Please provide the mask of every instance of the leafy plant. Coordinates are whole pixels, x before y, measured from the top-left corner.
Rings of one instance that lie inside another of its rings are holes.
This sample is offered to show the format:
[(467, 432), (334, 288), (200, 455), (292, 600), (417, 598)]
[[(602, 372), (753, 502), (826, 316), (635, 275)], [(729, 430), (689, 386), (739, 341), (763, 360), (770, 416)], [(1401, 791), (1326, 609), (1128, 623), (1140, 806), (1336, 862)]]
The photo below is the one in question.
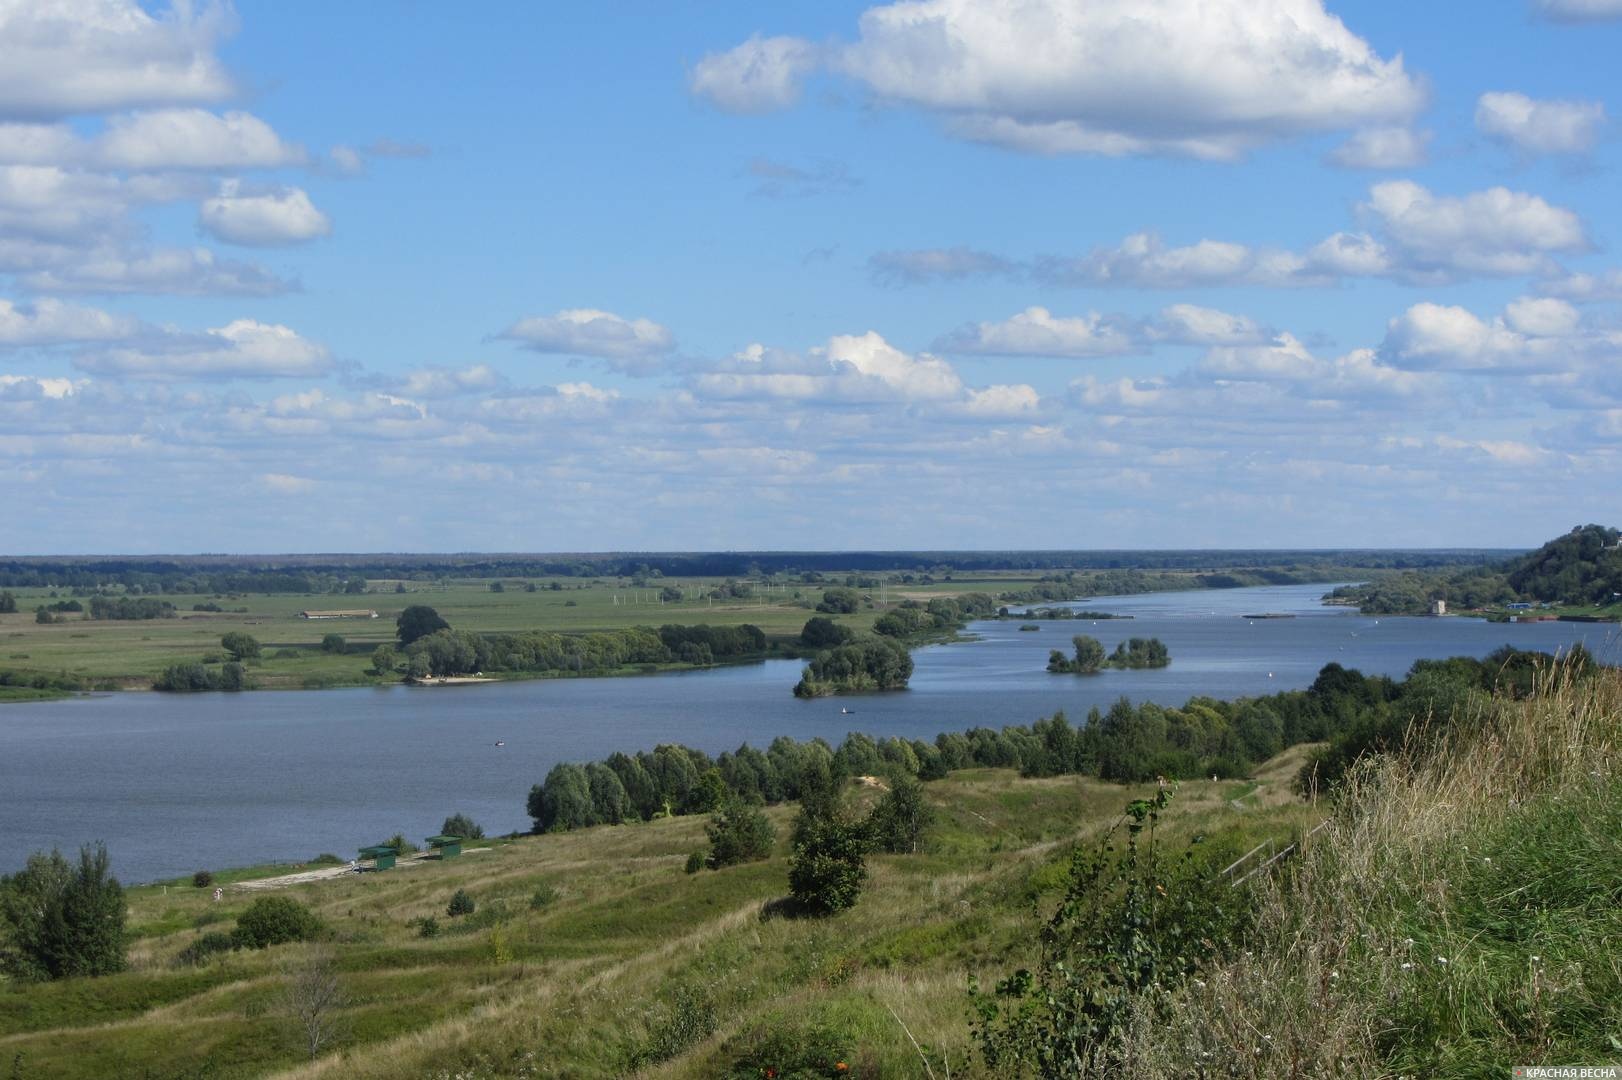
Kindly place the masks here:
[(458, 889), (451, 899), (447, 907), (447, 916), (454, 917), (472, 914), (476, 908), (475, 902), (465, 889)]

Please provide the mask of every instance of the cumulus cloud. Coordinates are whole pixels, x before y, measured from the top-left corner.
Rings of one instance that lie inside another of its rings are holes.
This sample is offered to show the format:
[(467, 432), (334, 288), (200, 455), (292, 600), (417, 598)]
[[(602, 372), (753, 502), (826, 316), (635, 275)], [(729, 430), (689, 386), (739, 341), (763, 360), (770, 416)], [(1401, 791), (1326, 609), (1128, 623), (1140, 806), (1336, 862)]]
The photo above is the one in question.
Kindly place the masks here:
[(1601, 102), (1554, 100), (1536, 100), (1517, 92), (1486, 92), (1478, 99), (1474, 124), (1484, 133), (1518, 151), (1529, 154), (1583, 154), (1593, 148), (1605, 123), (1605, 109)]
[(1498, 316), (1486, 321), (1463, 307), (1426, 302), (1413, 305), (1390, 322), (1379, 354), (1392, 365), (1414, 370), (1439, 370), (1491, 374), (1520, 374), (1568, 370), (1604, 338), (1580, 335), (1580, 314), (1565, 301), (1553, 298), (1527, 298), (1512, 303)]
[(1555, 206), (1532, 194), (1512, 191), (1500, 186), (1462, 196), (1437, 195), (1413, 181), (1392, 181), (1374, 185), (1364, 209), (1376, 219), (1385, 235), (1403, 251), (1405, 269), (1418, 276), (1472, 273), (1502, 276), (1543, 272), (1551, 267), (1550, 254), (1584, 251), (1589, 246), (1583, 223), (1573, 211)]
[(1430, 134), (1400, 126), (1371, 128), (1358, 131), (1328, 155), (1328, 160), (1333, 164), (1347, 168), (1372, 169), (1394, 169), (1415, 167), (1426, 162)]
[(1132, 327), (1095, 313), (1071, 317), (1055, 317), (1045, 307), (1033, 306), (1001, 322), (969, 324), (941, 338), (934, 347), (941, 351), (964, 354), (1082, 358), (1123, 355), (1141, 350), (1141, 345)]
[(50, 4), (10, 3), (0, 5), (0, 118), (51, 118), (144, 106), (201, 103), (219, 100), (234, 92), (233, 84), (212, 49), (233, 26), (228, 10), (220, 5), (179, 3), (153, 16), (135, 0), (54, 0)]
[(1261, 344), (1273, 335), (1249, 317), (1235, 315), (1215, 309), (1185, 303), (1172, 305), (1164, 309), (1145, 328), (1146, 337), (1152, 342), (1187, 345), (1236, 345)]
[(914, 0), (871, 8), (861, 15), (856, 42), (823, 48), (795, 38), (753, 38), (730, 51), (706, 57), (695, 72), (691, 89), (729, 110), (759, 112), (794, 104), (805, 75), (820, 63), (859, 81), (883, 102), (919, 107), (944, 117), (949, 131), (961, 138), (1037, 153), (1164, 154), (1231, 161), (1263, 143), (1304, 133), (1376, 126), (1404, 121), (1421, 106), (1425, 94), (1398, 58), (1383, 59), (1316, 0), (1225, 0), (1193, 6), (1173, 0), (1109, 0), (1081, 5), (1055, 0), (1032, 0), (1013, 8), (986, 0)]
[(757, 35), (730, 50), (708, 54), (697, 63), (689, 79), (690, 90), (725, 111), (737, 113), (760, 113), (788, 107), (799, 100), (803, 79), (819, 64), (819, 49), (812, 44), (794, 37), (782, 36), (764, 38)]
[(507, 379), (488, 365), (478, 364), (462, 369), (432, 367), (408, 371), (398, 382), (402, 393), (415, 397), (441, 398), (463, 394), (487, 392), (506, 386)]
[(1041, 281), (1059, 285), (1176, 288), (1244, 284), (1271, 286), (1327, 284), (1335, 271), (1297, 253), (1275, 249), (1255, 248), (1239, 243), (1206, 239), (1185, 246), (1168, 246), (1158, 235), (1148, 232), (1132, 234), (1113, 247), (1099, 247), (1082, 257), (1042, 256), (1033, 261), (1030, 272)]
[(1576, 302), (1588, 302), (1622, 300), (1622, 270), (1612, 269), (1597, 273), (1573, 272), (1541, 282), (1537, 287), (1539, 293), (1562, 298)]
[(86, 372), (111, 377), (139, 379), (187, 379), (308, 377), (328, 374), (335, 366), (325, 347), (305, 339), (286, 326), (262, 323), (249, 319), (240, 319), (198, 335), (172, 334), (167, 341), (153, 343), (150, 347), (114, 349), (83, 354), (74, 364)]
[(141, 323), (133, 318), (45, 298), (21, 307), (11, 300), (0, 299), (0, 348), (123, 340), (132, 337), (141, 331)]
[(76, 392), (81, 384), (65, 378), (40, 377), (9, 374), (0, 374), (0, 398), (15, 400), (24, 399), (51, 399), (60, 400)]
[(269, 125), (246, 112), (229, 112), (219, 115), (200, 109), (169, 109), (111, 118), (107, 131), (96, 142), (96, 157), (110, 167), (136, 170), (189, 169), (272, 168), (303, 163), (306, 155), (301, 148), (284, 143)]
[(230, 180), (222, 183), (218, 194), (202, 203), (199, 212), (199, 226), (219, 240), (245, 246), (276, 246), (298, 243), (329, 235), (331, 231), (330, 218), (316, 208), (305, 191), (296, 187), (258, 193), (246, 193), (238, 181)]
[(500, 334), (500, 338), (521, 343), (526, 348), (539, 353), (594, 357), (627, 371), (646, 372), (654, 369), (658, 361), (675, 350), (675, 338), (668, 328), (645, 318), (627, 319), (607, 311), (582, 308), (562, 310), (553, 315), (521, 319)]
[[(220, 258), (205, 248), (163, 248), (147, 251), (132, 251), (115, 247), (100, 247), (85, 252), (69, 251), (40, 261), (27, 257), (11, 264), (11, 268), (24, 271), (18, 280), (30, 290), (47, 293), (217, 295), (270, 296), (298, 290), (298, 283), (279, 277), (258, 265)], [(7, 265), (6, 252), (0, 244), (0, 268)]]

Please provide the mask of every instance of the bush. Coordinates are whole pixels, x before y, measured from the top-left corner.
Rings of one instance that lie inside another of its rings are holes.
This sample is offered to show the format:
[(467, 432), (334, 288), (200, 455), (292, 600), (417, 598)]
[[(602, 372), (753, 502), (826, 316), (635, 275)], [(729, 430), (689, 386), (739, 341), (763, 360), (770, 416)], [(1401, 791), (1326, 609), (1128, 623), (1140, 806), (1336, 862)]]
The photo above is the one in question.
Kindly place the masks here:
[(82, 847), (76, 868), (57, 851), (31, 854), (23, 870), (0, 880), (0, 925), (8, 928), (6, 948), (0, 951), (0, 970), (20, 980), (106, 975), (125, 969), (126, 909), (121, 884), (109, 875), (109, 859), (104, 845)]
[(775, 1077), (785, 1080), (849, 1075), (849, 1063), (854, 1049), (854, 1039), (847, 1033), (825, 1023), (803, 1028), (784, 1025), (756, 1028), (728, 1042), (722, 1052), (733, 1059), (730, 1068), (723, 1075), (734, 1080)]
[(835, 807), (826, 813), (808, 814), (803, 811), (795, 829), (797, 840), (789, 871), (789, 884), (792, 897), (801, 912), (812, 915), (830, 915), (854, 906), (866, 879), (865, 858), (867, 839), (863, 825), (849, 820)]
[(911, 854), (919, 852), (922, 835), (933, 819), (933, 808), (924, 801), (922, 785), (910, 776), (898, 773), (890, 781), (890, 789), (875, 806), (868, 819), (868, 834), (875, 850), (899, 854)]
[(175, 961), (176, 966), (184, 967), (199, 966), (207, 962), (216, 956), (234, 951), (238, 946), (232, 936), (222, 932), (214, 931), (202, 935), (179, 953)]
[(529, 905), (532, 910), (539, 910), (548, 906), (557, 900), (559, 895), (558, 890), (548, 883), (542, 883), (535, 888), (530, 899)]
[(454, 917), (473, 914), (476, 908), (476, 904), (469, 894), (463, 889), (458, 889), (451, 899), (447, 907), (447, 916)]
[(208, 888), (214, 884), (214, 876), (211, 871), (205, 870), (199, 870), (194, 873), (192, 877), (192, 883), (195, 888)]
[(267, 896), (256, 899), (238, 918), (232, 937), (238, 947), (260, 949), (282, 943), (314, 940), (322, 930), (322, 923), (307, 907), (288, 897), (278, 896)]
[(446, 818), (442, 824), (441, 833), (445, 835), (456, 836), (466, 840), (474, 840), (483, 839), (485, 835), (481, 826), (468, 816), (460, 813), (456, 813)]
[(439, 934), (440, 928), (437, 919), (431, 916), (426, 916), (415, 921), (418, 928), (418, 936), (424, 938), (433, 938)]
[(763, 812), (746, 804), (734, 795), (713, 815), (705, 830), (712, 846), (706, 862), (712, 870), (744, 862), (769, 858), (776, 838), (775, 828)]
[(254, 637), (242, 632), (231, 632), (222, 636), (220, 644), (234, 659), (239, 661), (252, 657), (259, 657), (261, 650), (261, 645)]
[(347, 641), (343, 636), (335, 633), (330, 633), (323, 636), (320, 645), (322, 651), (331, 654), (344, 654), (347, 650)]
[(696, 851), (689, 854), (684, 867), (686, 874), (693, 874), (704, 868), (706, 861), (705, 853)]
[(340, 865), (347, 861), (332, 853), (322, 853), (310, 860), (309, 865), (316, 866)]

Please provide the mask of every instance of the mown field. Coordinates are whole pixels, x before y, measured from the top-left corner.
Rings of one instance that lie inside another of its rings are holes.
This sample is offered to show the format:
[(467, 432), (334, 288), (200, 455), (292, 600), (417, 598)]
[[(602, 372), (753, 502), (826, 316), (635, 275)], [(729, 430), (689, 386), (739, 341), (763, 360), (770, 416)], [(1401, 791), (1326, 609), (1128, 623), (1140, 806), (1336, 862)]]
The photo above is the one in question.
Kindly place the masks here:
[[(251, 634), (263, 644), (263, 655), (249, 673), (260, 688), (279, 689), (378, 682), (368, 671), (370, 652), (379, 644), (394, 641), (396, 616), (409, 604), (429, 604), (455, 628), (484, 632), (535, 630), (583, 632), (670, 623), (755, 624), (771, 638), (785, 640), (796, 637), (823, 591), (820, 585), (754, 586), (755, 596), (723, 601), (702, 596), (722, 583), (711, 579), (662, 579), (656, 588), (584, 582), (576, 578), (536, 579), (534, 593), (523, 588), (531, 581), (503, 578), (504, 592), (491, 592), (489, 580), (465, 579), (438, 585), (407, 583), (408, 593), (395, 592), (395, 582), (375, 582), (371, 593), (355, 595), (164, 595), (177, 609), (177, 618), (136, 621), (89, 620), (70, 612), (62, 622), (42, 626), (35, 621), (34, 607), (69, 597), (42, 590), (16, 590), (19, 612), (0, 616), (0, 669), (21, 672), (67, 673), (90, 680), (109, 679), (126, 688), (145, 688), (164, 667), (219, 651), (220, 637), (234, 630)], [(891, 601), (1022, 587), (1032, 579), (1014, 576), (983, 576), (964, 581), (886, 590)], [(302, 609), (376, 609), (378, 619), (305, 620)], [(866, 630), (880, 611), (869, 608), (840, 618), (859, 630)], [(321, 638), (334, 632), (346, 638), (345, 654), (322, 652)], [(659, 589), (667, 585), (682, 589), (689, 597), (679, 602), (659, 602)], [(218, 604), (224, 612), (193, 612), (198, 604)], [(285, 648), (296, 656), (276, 657)]]
[[(187, 880), (131, 890), (132, 970), (114, 976), (0, 990), (0, 1060), (21, 1080), (51, 1077), (282, 1077), (715, 1076), (767, 1038), (832, 1039), (856, 1076), (922, 1075), (926, 1057), (937, 1076), (988, 1076), (970, 1055), (968, 979), (994, 980), (1034, 961), (1034, 931), (1061, 888), (1072, 845), (1114, 824), (1136, 790), (1077, 777), (1024, 781), (1008, 770), (969, 770), (924, 786), (939, 816), (920, 855), (869, 855), (870, 882), (855, 909), (829, 919), (766, 917), (767, 903), (786, 894), (788, 805), (769, 811), (779, 830), (776, 854), (767, 861), (687, 874), (686, 856), (705, 847), (703, 817), (688, 817), (490, 843), (487, 851), (279, 890), (313, 907), (330, 930), (344, 1001), (333, 1046), (311, 1062), (284, 1004), (289, 975), (307, 946), (234, 952), (197, 967), (176, 964), (178, 953), (205, 931), (227, 929), (255, 895), (228, 881), (222, 904)], [(1320, 816), (1287, 792), (1305, 748), (1298, 747), (1257, 772), (1252, 782), (1185, 783), (1165, 821), (1170, 834), (1201, 833), (1230, 851), (1301, 834)], [(450, 920), (445, 905), (459, 888), (477, 902), (475, 914)], [(438, 937), (420, 937), (416, 920), (432, 915), (441, 925)]]

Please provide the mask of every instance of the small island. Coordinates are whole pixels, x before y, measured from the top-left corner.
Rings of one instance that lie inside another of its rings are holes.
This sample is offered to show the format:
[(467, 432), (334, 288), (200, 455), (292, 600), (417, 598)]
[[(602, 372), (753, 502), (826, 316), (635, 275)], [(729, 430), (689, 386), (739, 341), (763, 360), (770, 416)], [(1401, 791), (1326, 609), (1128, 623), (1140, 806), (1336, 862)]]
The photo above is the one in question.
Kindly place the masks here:
[(1095, 638), (1085, 635), (1076, 635), (1072, 640), (1074, 651), (1073, 657), (1067, 657), (1059, 650), (1051, 650), (1046, 670), (1052, 673), (1077, 674), (1095, 674), (1107, 667), (1130, 669), (1163, 668), (1170, 664), (1169, 651), (1158, 638), (1132, 638), (1118, 644), (1113, 653), (1106, 655), (1103, 645)]

